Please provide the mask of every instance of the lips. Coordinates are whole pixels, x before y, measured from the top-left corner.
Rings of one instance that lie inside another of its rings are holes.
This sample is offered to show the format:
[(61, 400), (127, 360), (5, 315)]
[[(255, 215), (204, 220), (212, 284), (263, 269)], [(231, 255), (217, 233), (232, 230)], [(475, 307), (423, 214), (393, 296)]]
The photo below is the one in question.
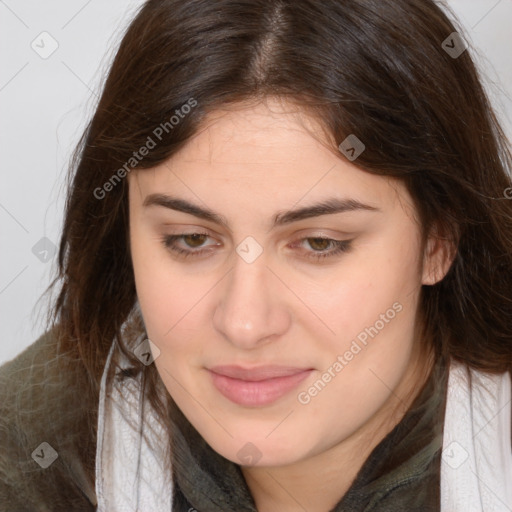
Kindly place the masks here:
[(220, 393), (231, 401), (239, 405), (250, 406), (262, 406), (270, 404), (287, 394), (306, 378), (310, 375), (314, 369), (272, 365), (248, 368), (231, 365), (210, 367), (209, 371), (213, 384)]
[(248, 381), (259, 381), (273, 378), (286, 377), (311, 369), (309, 368), (302, 368), (273, 365), (269, 365), (257, 367), (251, 369), (247, 369), (239, 366), (231, 365), (225, 365), (221, 366), (215, 366), (209, 369), (215, 373), (236, 379)]

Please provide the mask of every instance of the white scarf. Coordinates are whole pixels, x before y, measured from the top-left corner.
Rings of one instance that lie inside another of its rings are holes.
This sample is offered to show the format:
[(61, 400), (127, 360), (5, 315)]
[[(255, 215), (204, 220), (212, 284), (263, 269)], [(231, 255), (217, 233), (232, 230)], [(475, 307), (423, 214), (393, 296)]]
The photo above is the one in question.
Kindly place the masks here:
[(512, 512), (512, 481), (511, 412), (511, 379), (509, 371), (498, 376), (474, 370), (460, 364), (452, 364), (449, 375), (446, 416), (444, 425), (443, 446), (441, 469), (441, 512)]
[[(459, 363), (452, 362), (449, 375), (441, 470), (441, 512), (512, 512), (511, 378), (508, 372), (496, 376), (471, 369)], [(99, 406), (96, 463), (96, 478), (97, 512), (171, 512), (173, 494), (172, 479), (164, 469), (162, 456), (169, 448), (168, 440), (158, 423), (154, 411), (141, 395), (141, 373), (137, 378), (125, 380), (122, 386), (113, 384), (106, 390), (106, 378), (116, 344), (112, 344), (102, 377)], [(122, 368), (128, 367), (126, 358), (119, 352)], [(135, 428), (131, 427), (127, 420), (133, 422)]]
[[(96, 461), (96, 478), (97, 512), (167, 512), (172, 510), (172, 477), (163, 469), (162, 454), (167, 453), (169, 449), (168, 439), (160, 426), (155, 413), (148, 401), (142, 398), (142, 373), (135, 378), (125, 379), (122, 384), (116, 379), (107, 391), (106, 381), (108, 369), (112, 362), (115, 346), (114, 342), (109, 353), (102, 378), (99, 404)], [(121, 367), (126, 368), (130, 366), (124, 354), (118, 351)]]

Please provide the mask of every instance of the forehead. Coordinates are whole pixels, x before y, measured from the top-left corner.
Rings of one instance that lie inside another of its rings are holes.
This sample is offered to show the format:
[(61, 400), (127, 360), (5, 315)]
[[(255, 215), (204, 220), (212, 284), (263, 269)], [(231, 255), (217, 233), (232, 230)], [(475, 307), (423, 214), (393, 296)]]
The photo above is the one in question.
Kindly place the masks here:
[(312, 153), (320, 146), (321, 130), (317, 122), (310, 116), (293, 104), (267, 98), (264, 102), (253, 104), (239, 104), (218, 110), (207, 116), (199, 133), (190, 142), (181, 155), (182, 160), (192, 157), (196, 161), (200, 159), (225, 163), (241, 163), (250, 165), (262, 162), (269, 163), (273, 161), (298, 160), (301, 147)]
[(397, 200), (408, 201), (406, 191), (399, 181), (363, 171), (343, 156), (327, 148), (324, 133), (316, 120), (294, 105), (268, 98), (264, 103), (238, 105), (217, 110), (208, 115), (197, 133), (175, 154), (165, 162), (153, 168), (137, 171), (129, 176), (129, 180), (136, 179), (141, 199), (151, 193), (177, 193), (195, 202), (199, 199), (209, 204), (234, 203), (244, 207), (253, 202), (290, 207), (299, 202), (304, 205), (330, 197), (349, 198), (384, 208), (393, 206)]

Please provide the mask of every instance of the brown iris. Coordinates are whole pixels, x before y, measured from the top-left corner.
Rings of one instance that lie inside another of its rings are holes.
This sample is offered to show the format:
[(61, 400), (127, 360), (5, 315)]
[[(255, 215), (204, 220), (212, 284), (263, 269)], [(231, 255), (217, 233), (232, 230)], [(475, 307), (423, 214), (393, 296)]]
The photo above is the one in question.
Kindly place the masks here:
[[(203, 234), (196, 233), (192, 234), (188, 234), (182, 236), (187, 245), (189, 245), (192, 247), (200, 247), (204, 242), (207, 237), (207, 235)], [(190, 245), (187, 240), (191, 240), (192, 242)]]
[[(318, 238), (307, 238), (309, 244), (313, 249), (320, 250), (324, 250), (328, 248), (330, 244), (330, 240), (329, 239), (317, 237)], [(319, 244), (322, 247), (318, 247)], [(310, 242), (313, 241), (313, 243)]]

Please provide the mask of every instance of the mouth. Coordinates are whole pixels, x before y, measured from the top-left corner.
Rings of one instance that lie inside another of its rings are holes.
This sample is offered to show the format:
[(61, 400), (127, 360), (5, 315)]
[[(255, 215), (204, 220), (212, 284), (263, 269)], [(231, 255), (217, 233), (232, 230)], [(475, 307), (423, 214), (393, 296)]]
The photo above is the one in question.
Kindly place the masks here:
[(301, 368), (281, 366), (264, 366), (248, 369), (237, 366), (217, 366), (208, 369), (213, 385), (222, 395), (234, 403), (245, 406), (254, 407), (269, 405), (290, 392), (295, 388), (315, 370), (311, 368)]

